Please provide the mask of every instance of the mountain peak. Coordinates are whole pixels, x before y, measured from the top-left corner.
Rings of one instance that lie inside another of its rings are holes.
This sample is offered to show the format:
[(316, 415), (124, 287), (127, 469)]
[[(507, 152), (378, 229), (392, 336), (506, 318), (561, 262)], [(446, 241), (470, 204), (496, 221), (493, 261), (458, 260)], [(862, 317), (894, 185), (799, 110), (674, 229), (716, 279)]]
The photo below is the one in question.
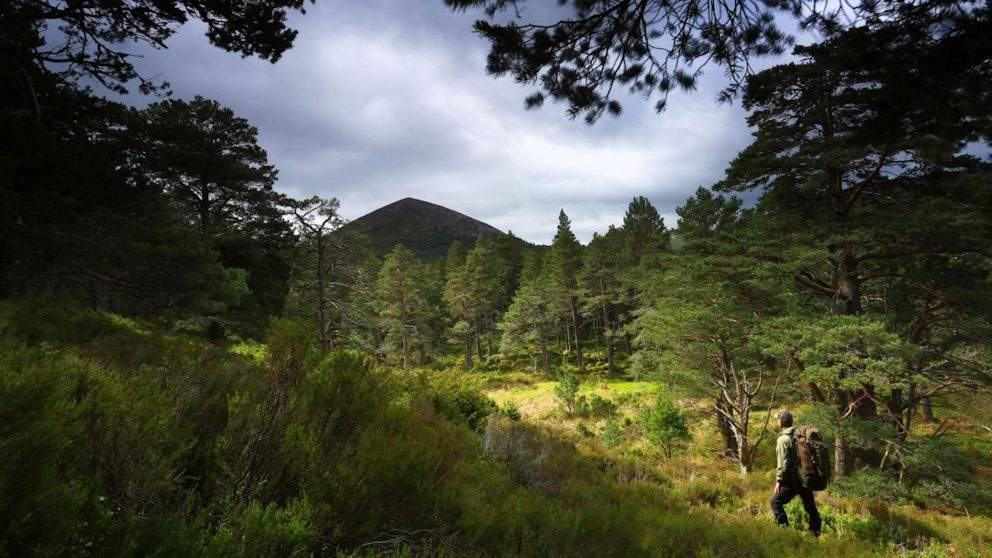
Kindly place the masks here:
[(413, 251), (422, 259), (432, 259), (444, 257), (452, 244), (458, 241), (470, 247), (480, 235), (500, 236), (506, 233), (486, 223), (440, 205), (410, 197), (406, 197), (382, 207), (352, 221), (348, 226), (368, 236), (374, 249), (381, 255), (387, 253), (397, 244), (402, 244)]

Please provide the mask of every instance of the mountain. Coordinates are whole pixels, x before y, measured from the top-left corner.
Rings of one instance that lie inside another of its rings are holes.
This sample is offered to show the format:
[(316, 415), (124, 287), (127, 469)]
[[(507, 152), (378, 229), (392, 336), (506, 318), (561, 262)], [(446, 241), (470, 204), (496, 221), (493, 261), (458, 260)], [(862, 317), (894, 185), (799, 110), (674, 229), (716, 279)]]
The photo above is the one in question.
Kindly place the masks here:
[[(377, 253), (383, 256), (397, 244), (402, 244), (416, 253), (419, 258), (427, 260), (445, 257), (450, 246), (456, 241), (461, 241), (467, 248), (474, 244), (476, 238), (481, 235), (498, 236), (506, 234), (495, 227), (440, 205), (412, 198), (404, 198), (373, 211), (348, 223), (347, 227), (367, 235)], [(521, 239), (521, 244), (528, 244)]]

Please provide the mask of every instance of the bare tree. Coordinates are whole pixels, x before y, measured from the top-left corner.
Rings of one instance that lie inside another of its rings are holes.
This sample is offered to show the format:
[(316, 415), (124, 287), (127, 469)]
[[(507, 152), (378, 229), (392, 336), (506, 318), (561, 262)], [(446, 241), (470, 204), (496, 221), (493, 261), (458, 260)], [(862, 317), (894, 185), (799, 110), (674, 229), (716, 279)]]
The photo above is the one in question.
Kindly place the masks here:
[(304, 200), (291, 200), (288, 204), (290, 214), (294, 217), (297, 230), (303, 242), (308, 246), (315, 259), (316, 290), (317, 298), (317, 317), (319, 328), (319, 338), (322, 349), (329, 351), (334, 349), (333, 327), (329, 316), (331, 303), (328, 294), (330, 283), (328, 263), (333, 259), (328, 256), (335, 250), (341, 251), (345, 248), (342, 244), (343, 236), (332, 234), (339, 230), (344, 223), (338, 214), (339, 202), (336, 198), (325, 199), (315, 196)]

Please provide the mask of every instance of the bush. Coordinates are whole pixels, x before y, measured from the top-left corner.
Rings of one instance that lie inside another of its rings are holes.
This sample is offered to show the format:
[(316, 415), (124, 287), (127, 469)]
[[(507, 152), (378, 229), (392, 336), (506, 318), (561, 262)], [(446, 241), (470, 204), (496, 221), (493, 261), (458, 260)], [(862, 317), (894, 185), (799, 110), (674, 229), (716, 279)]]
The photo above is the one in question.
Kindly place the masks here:
[(602, 433), (601, 434), (601, 441), (608, 447), (614, 447), (618, 445), (622, 442), (623, 427), (621, 425), (620, 421), (615, 418), (611, 418), (607, 420)]
[(569, 417), (577, 414), (581, 406), (581, 402), (578, 395), (580, 385), (574, 373), (566, 371), (560, 374), (558, 382), (555, 387), (554, 392), (555, 397), (564, 408)]
[(618, 406), (610, 400), (595, 394), (589, 398), (586, 408), (588, 415), (596, 417), (609, 417), (615, 414)]
[(850, 475), (835, 478), (831, 483), (829, 488), (830, 492), (851, 497), (861, 497), (899, 505), (908, 503), (910, 497), (909, 493), (904, 486), (896, 482), (892, 475), (872, 469), (856, 472)]
[(639, 417), (639, 422), (645, 431), (645, 435), (652, 444), (661, 449), (666, 458), (670, 458), (692, 438), (685, 415), (671, 397), (666, 394), (660, 394), (653, 405), (643, 410)]
[(516, 421), (521, 420), (522, 416), (520, 412), (518, 407), (512, 403), (507, 403), (500, 408), (500, 412), (505, 416), (511, 420)]
[[(452, 392), (436, 394), (434, 400), (436, 410), (443, 416), (455, 422), (464, 424), (474, 431), (481, 432), (485, 427), (487, 417), (497, 410), (497, 405), (489, 398), (477, 391), (469, 389), (462, 389)], [(519, 421), (519, 410), (516, 415)]]

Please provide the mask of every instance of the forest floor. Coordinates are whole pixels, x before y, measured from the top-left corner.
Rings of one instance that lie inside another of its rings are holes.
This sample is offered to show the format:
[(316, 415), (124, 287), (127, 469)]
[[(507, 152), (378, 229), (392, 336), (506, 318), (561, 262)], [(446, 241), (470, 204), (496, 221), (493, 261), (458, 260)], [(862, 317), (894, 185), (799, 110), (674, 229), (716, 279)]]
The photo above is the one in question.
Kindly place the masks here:
[[(737, 466), (721, 455), (722, 445), (706, 400), (688, 390), (675, 387), (663, 388), (658, 383), (597, 372), (580, 377), (579, 396), (583, 397), (588, 409), (579, 415), (568, 414), (554, 392), (558, 383), (539, 373), (516, 370), (470, 373), (484, 393), (502, 409), (510, 407), (519, 412), (521, 422), (539, 426), (574, 444), (578, 451), (593, 458), (633, 462), (654, 469), (675, 492), (685, 497), (693, 506), (702, 506), (735, 518), (749, 518), (762, 522), (772, 522), (768, 504), (774, 482), (774, 444), (777, 432), (773, 419), (768, 421), (767, 431), (759, 448), (752, 472), (742, 477)], [(992, 533), (986, 531), (992, 520), (960, 510), (921, 508), (915, 505), (895, 505), (852, 495), (832, 487), (816, 496), (824, 521), (824, 539), (866, 539), (876, 544), (882, 554), (901, 556), (992, 556)], [(668, 389), (686, 412), (693, 439), (677, 456), (667, 459), (645, 440), (637, 415), (664, 389)], [(988, 465), (992, 435), (977, 440), (982, 449), (971, 448), (977, 475), (986, 476), (992, 471)], [(755, 409), (751, 423), (755, 433), (760, 432), (770, 410), (766, 408)], [(803, 526), (805, 518), (797, 500), (787, 508), (794, 525)], [(807, 406), (795, 402), (789, 406), (801, 415)], [(595, 399), (609, 401), (596, 411)], [(957, 417), (949, 415), (944, 424), (953, 424)], [(937, 425), (919, 425), (920, 430), (934, 429)], [(775, 408), (789, 403), (780, 401)]]
[[(343, 548), (362, 548), (399, 519), (441, 533), (439, 553), (413, 542), (407, 555), (471, 555), (759, 557), (774, 556), (875, 556), (927, 558), (992, 556), (992, 518), (987, 510), (926, 506), (886, 499), (896, 488), (889, 478), (874, 496), (856, 495), (836, 482), (816, 496), (825, 523), (822, 539), (815, 540), (796, 529), (776, 529), (767, 505), (774, 480), (774, 431), (767, 432), (752, 472), (742, 477), (735, 464), (722, 456), (721, 441), (704, 395), (687, 385), (663, 385), (626, 374), (608, 377), (597, 359), (587, 373), (575, 373), (581, 410), (567, 413), (558, 395), (559, 381), (493, 357), (493, 366), (464, 370), (453, 352), (422, 368), (403, 371), (390, 364), (371, 371), (348, 363), (373, 363), (357, 354), (328, 354), (320, 365), (302, 372), (304, 381), (288, 401), (294, 417), (278, 439), (292, 441), (271, 455), (299, 464), (318, 457), (334, 474), (299, 475), (299, 486), (333, 487), (313, 495), (326, 517), (269, 502), (265, 508), (227, 509), (224, 492), (200, 504), (204, 510), (227, 510), (210, 524), (184, 506), (165, 519), (128, 521), (118, 507), (94, 533), (125, 531), (146, 540), (131, 555), (172, 543), (258, 544), (257, 556), (292, 555), (272, 550), (274, 542), (305, 549), (315, 544), (309, 529), (283, 540), (277, 519), (299, 513), (317, 533), (334, 533)], [(105, 313), (0, 303), (0, 401), (24, 412), (12, 413), (4, 432), (25, 432), (7, 460), (26, 472), (40, 470), (35, 440), (67, 451), (47, 453), (52, 486), (70, 486), (57, 475), (88, 476), (102, 491), (114, 495), (101, 472), (110, 466), (153, 495), (170, 494), (173, 484), (163, 472), (201, 468), (211, 487), (222, 487), (242, 453), (225, 451), (247, 420), (259, 417), (243, 393), (268, 401), (269, 380), (287, 360), (276, 357), (308, 345), (308, 328), (287, 322), (271, 334), (268, 342), (205, 343), (198, 335)], [(992, 479), (992, 432), (952, 432), (956, 424), (988, 423), (988, 399), (966, 399), (937, 410), (957, 452), (979, 479)], [(55, 519), (77, 532), (91, 508), (68, 505), (79, 500), (102, 511), (109, 501), (83, 484), (60, 501), (45, 477), (0, 475), (6, 490), (24, 487), (28, 495), (44, 495), (40, 527), (33, 544), (47, 536)], [(686, 414), (693, 439), (670, 459), (646, 441), (639, 417), (664, 389)], [(299, 425), (320, 425), (327, 409), (346, 408), (353, 434), (326, 446), (297, 446)], [(789, 404), (803, 419), (803, 393), (785, 393), (773, 408)], [(105, 549), (91, 555), (120, 555), (114, 539), (98, 535)], [(806, 518), (795, 501), (787, 509), (794, 526), (801, 528)], [(754, 420), (759, 429), (769, 410), (758, 409)], [(142, 450), (123, 454), (113, 450), (121, 445)], [(83, 433), (101, 443), (79, 444)], [(253, 555), (242, 548), (230, 555)], [(383, 555), (356, 550), (354, 555)]]

